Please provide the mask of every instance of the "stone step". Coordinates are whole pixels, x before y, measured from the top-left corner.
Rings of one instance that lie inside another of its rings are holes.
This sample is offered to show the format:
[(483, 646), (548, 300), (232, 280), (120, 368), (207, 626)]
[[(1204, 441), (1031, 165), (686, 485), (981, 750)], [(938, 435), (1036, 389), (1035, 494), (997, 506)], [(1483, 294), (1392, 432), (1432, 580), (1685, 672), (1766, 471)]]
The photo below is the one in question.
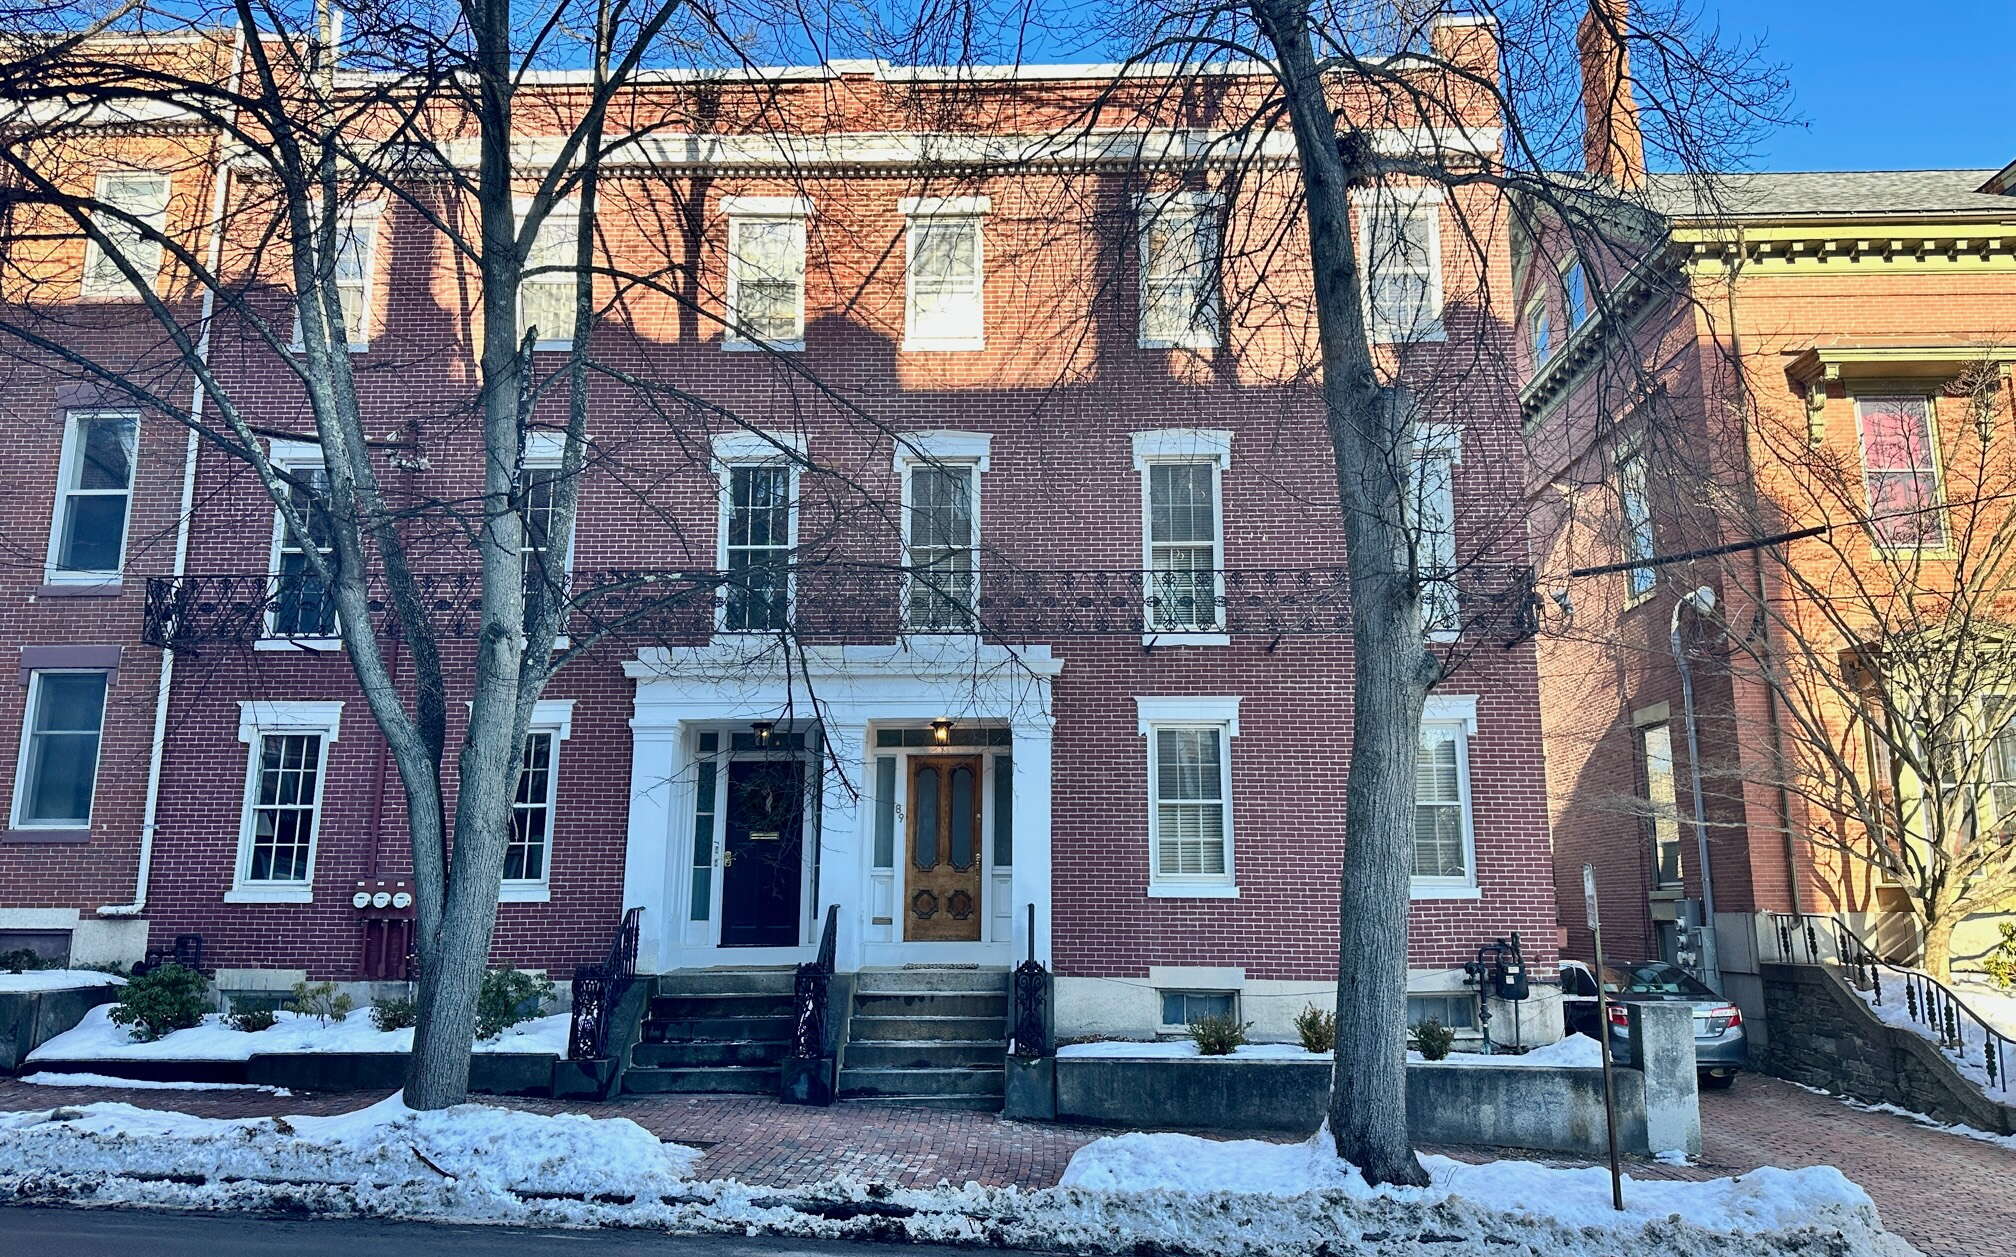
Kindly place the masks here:
[(945, 1041), (1006, 1040), (1006, 1021), (1000, 1016), (939, 1016), (908, 1014), (900, 1016), (874, 1016), (857, 1013), (851, 1018), (849, 1036), (854, 1041), (900, 1042), (924, 1040)]
[(870, 1069), (844, 1068), (840, 1074), (839, 1093), (846, 1097), (889, 1096), (1001, 1096), (1005, 1090), (1004, 1071), (999, 1066), (992, 1068)]
[(939, 1016), (963, 1016), (1005, 1018), (1008, 1000), (1005, 992), (987, 993), (943, 992), (902, 992), (879, 990), (856, 990), (854, 1006), (855, 1015), (872, 1017), (914, 1015)]
[(656, 979), (655, 992), (659, 995), (693, 995), (719, 993), (773, 992), (789, 995), (794, 988), (795, 966), (685, 970), (659, 975)]
[(904, 1042), (850, 1041), (845, 1048), (844, 1063), (848, 1069), (912, 1069), (1002, 1066), (1007, 1046), (1002, 1039), (968, 1040), (924, 1040)]
[(632, 1049), (632, 1067), (682, 1069), (751, 1066), (774, 1066), (789, 1052), (790, 1044), (787, 1040), (741, 1041), (698, 1040), (682, 1042), (640, 1042)]
[(998, 1095), (898, 1095), (850, 1098), (842, 1097), (841, 1103), (845, 1105), (895, 1105), (953, 1111), (1001, 1112), (1004, 1098)]
[(657, 995), (651, 1000), (649, 1015), (652, 1019), (667, 1020), (702, 1018), (765, 1016), (792, 1016), (795, 1006), (794, 996), (788, 992), (728, 992), (724, 993)]
[(915, 968), (862, 970), (858, 976), (857, 989), (885, 992), (907, 992), (940, 991), (956, 993), (1006, 993), (1008, 989), (1008, 970), (996, 968), (921, 967)]
[(780, 1069), (775, 1065), (686, 1069), (658, 1068), (630, 1068), (623, 1075), (623, 1090), (628, 1093), (650, 1094), (661, 1093), (727, 1093), (776, 1095), (781, 1084)]
[(695, 1041), (771, 1041), (791, 1038), (796, 1019), (788, 1016), (649, 1018), (643, 1025), (644, 1041), (656, 1043)]

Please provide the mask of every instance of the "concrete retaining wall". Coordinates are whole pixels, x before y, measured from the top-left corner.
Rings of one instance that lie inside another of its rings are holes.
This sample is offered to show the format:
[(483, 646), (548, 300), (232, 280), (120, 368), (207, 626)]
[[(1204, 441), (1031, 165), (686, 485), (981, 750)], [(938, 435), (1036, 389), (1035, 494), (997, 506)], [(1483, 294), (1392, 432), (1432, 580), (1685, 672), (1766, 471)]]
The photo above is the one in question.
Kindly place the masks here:
[(11, 1074), (19, 1072), (21, 1063), (34, 1048), (76, 1026), (89, 1009), (112, 1001), (117, 997), (118, 987), (109, 985), (59, 990), (0, 994), (0, 1073)]
[(2016, 1108), (1989, 1099), (1953, 1070), (1934, 1045), (1912, 1032), (1884, 1024), (1830, 972), (1818, 966), (1766, 964), (1761, 973), (1771, 1034), (1761, 1062), (1768, 1072), (1795, 1082), (1874, 1104), (1890, 1104), (1952, 1123), (1960, 1123), (2001, 1134), (2016, 1134)]

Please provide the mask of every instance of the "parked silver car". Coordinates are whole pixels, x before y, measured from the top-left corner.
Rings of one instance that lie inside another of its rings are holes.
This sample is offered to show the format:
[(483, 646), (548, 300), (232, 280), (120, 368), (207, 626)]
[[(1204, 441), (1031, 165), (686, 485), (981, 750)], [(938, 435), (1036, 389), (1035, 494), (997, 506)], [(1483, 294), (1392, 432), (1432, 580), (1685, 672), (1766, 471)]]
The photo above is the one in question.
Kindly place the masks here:
[[(1741, 1010), (1677, 966), (1663, 962), (1604, 966), (1604, 987), (1611, 1001), (1608, 1034), (1614, 1060), (1627, 1065), (1633, 1060), (1625, 1003), (1657, 1001), (1687, 1002), (1692, 1007), (1699, 1078), (1704, 1087), (1725, 1088), (1733, 1084), (1735, 1075), (1747, 1066), (1747, 1042)], [(1599, 1029), (1597, 992), (1590, 966), (1566, 959), (1560, 964), (1566, 1028), (1595, 1038)]]

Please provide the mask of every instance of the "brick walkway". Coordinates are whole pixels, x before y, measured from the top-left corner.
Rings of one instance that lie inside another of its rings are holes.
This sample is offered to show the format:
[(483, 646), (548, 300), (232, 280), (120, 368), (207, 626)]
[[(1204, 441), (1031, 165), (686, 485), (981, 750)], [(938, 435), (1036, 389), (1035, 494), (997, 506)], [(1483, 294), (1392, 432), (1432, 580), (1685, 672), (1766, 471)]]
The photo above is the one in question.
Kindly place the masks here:
[[(823, 1109), (786, 1106), (762, 1097), (669, 1095), (626, 1098), (603, 1105), (572, 1106), (534, 1099), (502, 1101), (534, 1111), (580, 1111), (631, 1118), (663, 1138), (703, 1149), (700, 1174), (778, 1186), (842, 1175), (922, 1187), (938, 1183), (1053, 1185), (1075, 1149), (1109, 1131), (1007, 1121), (995, 1115), (854, 1103)], [(1639, 1178), (1710, 1178), (1764, 1166), (1836, 1165), (1870, 1192), (1889, 1226), (1931, 1257), (1972, 1257), (2002, 1249), (2016, 1229), (2016, 1151), (1939, 1132), (1895, 1116), (1862, 1112), (1774, 1079), (1745, 1075), (1732, 1091), (1703, 1093), (1704, 1154), (1698, 1167), (1633, 1164), (1627, 1172)], [(375, 1093), (333, 1093), (280, 1097), (251, 1092), (37, 1088), (0, 1078), (0, 1111), (114, 1100), (211, 1116), (342, 1112), (382, 1098)], [(1486, 1148), (1435, 1148), (1470, 1161), (1495, 1154)]]

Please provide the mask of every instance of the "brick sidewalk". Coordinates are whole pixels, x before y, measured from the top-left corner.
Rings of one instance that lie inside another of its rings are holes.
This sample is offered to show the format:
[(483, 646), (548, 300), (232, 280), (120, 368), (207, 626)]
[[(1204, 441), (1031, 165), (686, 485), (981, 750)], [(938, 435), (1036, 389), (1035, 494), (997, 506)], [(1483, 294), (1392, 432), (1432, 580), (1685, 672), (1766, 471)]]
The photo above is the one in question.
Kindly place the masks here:
[[(1109, 1130), (1007, 1121), (995, 1115), (859, 1103), (821, 1109), (782, 1105), (764, 1097), (715, 1095), (630, 1096), (601, 1105), (572, 1105), (537, 1099), (492, 1100), (539, 1112), (577, 1111), (630, 1118), (666, 1139), (703, 1149), (699, 1174), (778, 1187), (846, 1175), (912, 1187), (973, 1181), (989, 1185), (1052, 1186), (1075, 1150)], [(1939, 1132), (1895, 1116), (1862, 1112), (1776, 1080), (1745, 1075), (1732, 1091), (1703, 1093), (1704, 1155), (1699, 1166), (1672, 1167), (1640, 1162), (1627, 1167), (1633, 1177), (1705, 1179), (1770, 1165), (1792, 1167), (1832, 1163), (1870, 1192), (1889, 1226), (1931, 1257), (1969, 1257), (2000, 1250), (2016, 1229), (2016, 1151)], [(44, 1088), (0, 1079), (0, 1111), (108, 1101), (222, 1117), (347, 1111), (383, 1098), (376, 1093), (333, 1093), (280, 1097), (254, 1092)], [(1520, 1153), (1476, 1148), (1424, 1148), (1470, 1161)], [(1567, 1158), (1541, 1157), (1553, 1164), (1581, 1164)]]

